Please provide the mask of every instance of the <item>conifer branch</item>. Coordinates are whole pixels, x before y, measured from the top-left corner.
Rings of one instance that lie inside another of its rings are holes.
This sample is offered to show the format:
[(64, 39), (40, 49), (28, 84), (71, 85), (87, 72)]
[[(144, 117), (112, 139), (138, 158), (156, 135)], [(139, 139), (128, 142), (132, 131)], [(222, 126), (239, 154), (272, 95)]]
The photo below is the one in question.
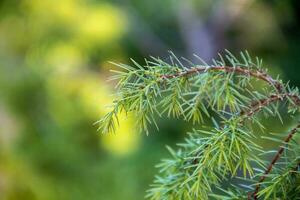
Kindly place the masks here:
[[(167, 112), (167, 117), (181, 117), (185, 120), (195, 123), (203, 122), (203, 113), (209, 117), (208, 107), (220, 117), (220, 124), (213, 120), (215, 126), (209, 130), (193, 130), (186, 139), (184, 143), (180, 144), (178, 152), (168, 147), (172, 158), (165, 160), (158, 166), (161, 170), (147, 194), (147, 197), (153, 200), (167, 199), (201, 199), (206, 200), (212, 197), (219, 199), (247, 199), (247, 194), (234, 186), (226, 190), (219, 188), (220, 184), (230, 176), (235, 177), (238, 171), (242, 171), (244, 179), (253, 179), (256, 175), (253, 169), (254, 165), (264, 167), (263, 162), (257, 152), (267, 153), (254, 142), (255, 136), (251, 127), (242, 122), (248, 119), (262, 127), (262, 125), (255, 114), (261, 112), (267, 115), (276, 115), (281, 119), (279, 112), (279, 104), (274, 102), (286, 102), (290, 114), (299, 111), (300, 98), (298, 89), (283, 84), (281, 80), (272, 78), (262, 67), (262, 62), (257, 57), (254, 63), (247, 52), (241, 54), (241, 62), (228, 51), (224, 59), (221, 55), (219, 61), (213, 60), (213, 65), (209, 65), (199, 58), (204, 65), (190, 63), (191, 67), (184, 65), (172, 52), (170, 58), (171, 64), (156, 58), (146, 61), (145, 67), (132, 60), (134, 66), (115, 64), (124, 70), (113, 72), (117, 74), (111, 78), (118, 81), (117, 86), (117, 97), (114, 103), (112, 111), (99, 120), (101, 132), (107, 133), (115, 130), (119, 112), (125, 111), (127, 113), (134, 113), (140, 129), (148, 133), (148, 124), (156, 124), (154, 115), (161, 116)], [(274, 188), (278, 188), (283, 183), (290, 183), (288, 171), (283, 171), (283, 175), (275, 174), (275, 186), (265, 186), (263, 191), (258, 191), (262, 184), (267, 184), (265, 180), (284, 151), (280, 148), (274, 159), (268, 166), (266, 172), (262, 174), (252, 197), (263, 195), (267, 197), (271, 194)], [(263, 89), (257, 90), (252, 84), (252, 80), (260, 80), (268, 84)], [(222, 191), (227, 195), (218, 195), (214, 193), (215, 188)], [(294, 133), (284, 141), (288, 144)], [(297, 158), (297, 148), (293, 147)]]

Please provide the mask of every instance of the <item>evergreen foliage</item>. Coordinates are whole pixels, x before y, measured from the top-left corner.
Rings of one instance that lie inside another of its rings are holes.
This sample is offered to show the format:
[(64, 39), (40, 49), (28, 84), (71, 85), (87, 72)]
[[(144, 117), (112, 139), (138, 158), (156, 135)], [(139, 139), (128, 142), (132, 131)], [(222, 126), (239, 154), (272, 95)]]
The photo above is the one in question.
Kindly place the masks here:
[[(112, 79), (117, 81), (117, 91), (115, 100), (111, 111), (98, 121), (102, 133), (113, 132), (117, 127), (119, 112), (133, 113), (137, 120), (137, 127), (148, 134), (149, 124), (157, 126), (156, 117), (175, 117), (198, 124), (203, 124), (205, 117), (210, 117), (215, 127), (195, 129), (190, 132), (184, 142), (178, 145), (180, 149), (176, 151), (168, 147), (171, 157), (162, 161), (158, 166), (160, 170), (158, 175), (148, 191), (146, 197), (153, 200), (160, 199), (170, 200), (185, 199), (300, 199), (300, 193), (300, 147), (294, 137), (299, 130), (300, 124), (296, 124), (285, 136), (272, 135), (263, 139), (278, 142), (279, 146), (278, 150), (266, 151), (255, 142), (254, 126), (264, 127), (257, 114), (262, 113), (266, 116), (276, 116), (281, 119), (279, 109), (282, 104), (286, 105), (289, 114), (294, 115), (299, 111), (300, 99), (298, 89), (285, 84), (281, 80), (272, 78), (266, 69), (262, 67), (262, 61), (258, 58), (252, 59), (247, 52), (241, 52), (239, 59), (226, 50), (225, 56), (221, 56), (210, 65), (198, 57), (200, 64), (195, 64), (185, 59), (178, 59), (172, 52), (168, 62), (153, 57), (149, 60), (145, 60), (145, 65), (141, 65), (132, 60), (133, 66), (122, 64), (115, 64), (122, 69), (116, 72)], [(239, 179), (246, 184), (234, 185), (234, 179)], [(265, 155), (275, 155), (272, 161), (265, 160)], [(263, 88), (257, 87), (257, 81), (265, 82)], [(211, 112), (218, 116), (217, 120), (211, 116)], [(224, 188), (224, 183), (231, 186)]]

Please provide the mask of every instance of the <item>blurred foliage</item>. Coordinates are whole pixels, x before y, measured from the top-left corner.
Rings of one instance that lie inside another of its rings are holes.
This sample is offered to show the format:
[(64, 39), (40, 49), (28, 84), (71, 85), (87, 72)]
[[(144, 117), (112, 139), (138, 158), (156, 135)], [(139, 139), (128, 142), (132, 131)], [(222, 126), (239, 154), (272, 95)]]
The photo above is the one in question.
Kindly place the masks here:
[(106, 61), (127, 62), (129, 57), (140, 58), (151, 55), (164, 57), (170, 49), (180, 55), (189, 57), (191, 52), (207, 57), (213, 57), (220, 49), (229, 48), (234, 52), (245, 48), (265, 59), (273, 72), (281, 72), (285, 79), (291, 79), (292, 84), (300, 86), (298, 54), (300, 48), (299, 25), (299, 1), (294, 0), (280, 1), (276, 0), (266, 1), (242, 0), (211, 1), (201, 0), (177, 1), (173, 0), (161, 1), (116, 0), (112, 1), (88, 0), (64, 0), (60, 1), (48, 0), (1, 0), (0, 5), (0, 193), (0, 199), (10, 200), (17, 199), (142, 199), (155, 171), (154, 164), (167, 153), (164, 144), (174, 145), (190, 127), (177, 121), (171, 120), (159, 121), (160, 134), (152, 134), (146, 138), (134, 132), (134, 119), (121, 121), (121, 127), (115, 135), (103, 136), (98, 133), (94, 122), (107, 111), (106, 105), (112, 101), (112, 87), (106, 80), (111, 65)]

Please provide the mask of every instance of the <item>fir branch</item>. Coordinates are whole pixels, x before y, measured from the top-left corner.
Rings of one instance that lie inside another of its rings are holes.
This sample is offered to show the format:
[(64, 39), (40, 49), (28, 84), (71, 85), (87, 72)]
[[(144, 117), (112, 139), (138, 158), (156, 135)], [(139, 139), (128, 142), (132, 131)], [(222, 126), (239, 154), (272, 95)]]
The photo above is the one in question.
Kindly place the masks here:
[[(171, 64), (156, 57), (146, 61), (146, 66), (141, 65), (132, 60), (134, 67), (122, 64), (116, 64), (124, 70), (116, 72), (112, 80), (117, 80), (118, 97), (114, 103), (113, 109), (100, 120), (100, 128), (103, 133), (115, 130), (118, 117), (118, 113), (122, 111), (135, 113), (137, 118), (137, 124), (148, 134), (148, 124), (156, 124), (154, 115), (162, 116), (166, 112), (168, 117), (183, 117), (186, 121), (203, 122), (203, 113), (209, 116), (208, 107), (221, 117), (221, 127), (214, 121), (215, 127), (210, 130), (195, 130), (191, 132), (185, 142), (179, 145), (180, 149), (176, 151), (168, 148), (173, 158), (166, 159), (159, 165), (161, 176), (157, 176), (146, 197), (154, 200), (161, 199), (201, 199), (205, 200), (211, 197), (229, 199), (236, 199), (240, 197), (245, 197), (246, 193), (235, 188), (236, 196), (230, 190), (226, 192), (227, 196), (213, 194), (214, 188), (219, 188), (220, 183), (227, 180), (227, 176), (236, 176), (239, 170), (243, 171), (243, 179), (254, 178), (253, 164), (264, 168), (263, 162), (257, 152), (264, 152), (260, 146), (253, 142), (255, 138), (252, 129), (242, 122), (248, 119), (262, 127), (255, 114), (262, 112), (266, 114), (276, 115), (281, 119), (279, 112), (279, 102), (287, 102), (289, 113), (294, 113), (299, 110), (300, 102), (299, 92), (297, 88), (290, 88), (288, 84), (283, 84), (281, 80), (275, 79), (263, 69), (261, 60), (257, 59), (255, 64), (247, 52), (241, 54), (242, 62), (227, 51), (224, 59), (221, 55), (219, 60), (213, 60), (214, 65), (209, 65), (199, 58), (203, 65), (196, 65), (187, 60), (191, 67), (185, 66), (172, 52), (170, 58)], [(281, 147), (256, 186), (253, 197), (261, 195), (260, 187), (272, 170), (284, 151), (283, 147)], [(260, 80), (270, 85), (258, 91), (252, 84), (251, 80)], [(287, 176), (280, 176), (277, 172), (275, 176), (277, 186), (285, 181), (290, 182)], [(295, 133), (290, 133), (284, 142), (289, 143)], [(269, 192), (266, 196), (270, 195), (270, 187), (263, 190)]]

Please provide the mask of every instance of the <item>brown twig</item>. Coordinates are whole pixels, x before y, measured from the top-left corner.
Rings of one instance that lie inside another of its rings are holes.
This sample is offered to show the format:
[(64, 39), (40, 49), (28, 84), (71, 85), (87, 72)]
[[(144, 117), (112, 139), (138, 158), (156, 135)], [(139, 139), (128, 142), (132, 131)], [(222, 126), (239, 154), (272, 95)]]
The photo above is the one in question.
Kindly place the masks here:
[(251, 76), (257, 78), (266, 82), (275, 87), (278, 92), (278, 93), (282, 93), (284, 88), (282, 84), (277, 80), (273, 79), (270, 75), (264, 72), (257, 70), (252, 70), (240, 67), (218, 66), (198, 66), (188, 70), (168, 75), (162, 75), (161, 78), (164, 79), (174, 78), (184, 76), (186, 76), (198, 73), (204, 73), (208, 71), (222, 71), (231, 73), (235, 73), (242, 74), (246, 76)]
[(257, 112), (261, 111), (260, 110), (274, 102), (278, 101), (282, 101), (287, 98), (290, 98), (293, 102), (296, 105), (300, 105), (300, 97), (296, 95), (288, 93), (284, 94), (276, 94), (270, 95), (270, 97), (253, 102), (246, 111), (242, 111), (240, 112), (240, 116), (250, 117)]
[[(259, 180), (257, 185), (256, 186), (255, 190), (252, 195), (248, 195), (248, 199), (251, 199), (252, 196), (255, 200), (259, 199), (258, 198), (258, 193), (262, 182), (266, 179), (268, 175), (271, 171), (276, 163), (280, 158), (282, 154), (284, 151), (285, 147), (283, 146), (280, 147), (265, 171), (263, 176), (261, 176)], [(284, 143), (287, 144), (288, 144), (300, 127), (300, 121), (297, 126), (291, 130), (286, 138), (285, 137)]]

